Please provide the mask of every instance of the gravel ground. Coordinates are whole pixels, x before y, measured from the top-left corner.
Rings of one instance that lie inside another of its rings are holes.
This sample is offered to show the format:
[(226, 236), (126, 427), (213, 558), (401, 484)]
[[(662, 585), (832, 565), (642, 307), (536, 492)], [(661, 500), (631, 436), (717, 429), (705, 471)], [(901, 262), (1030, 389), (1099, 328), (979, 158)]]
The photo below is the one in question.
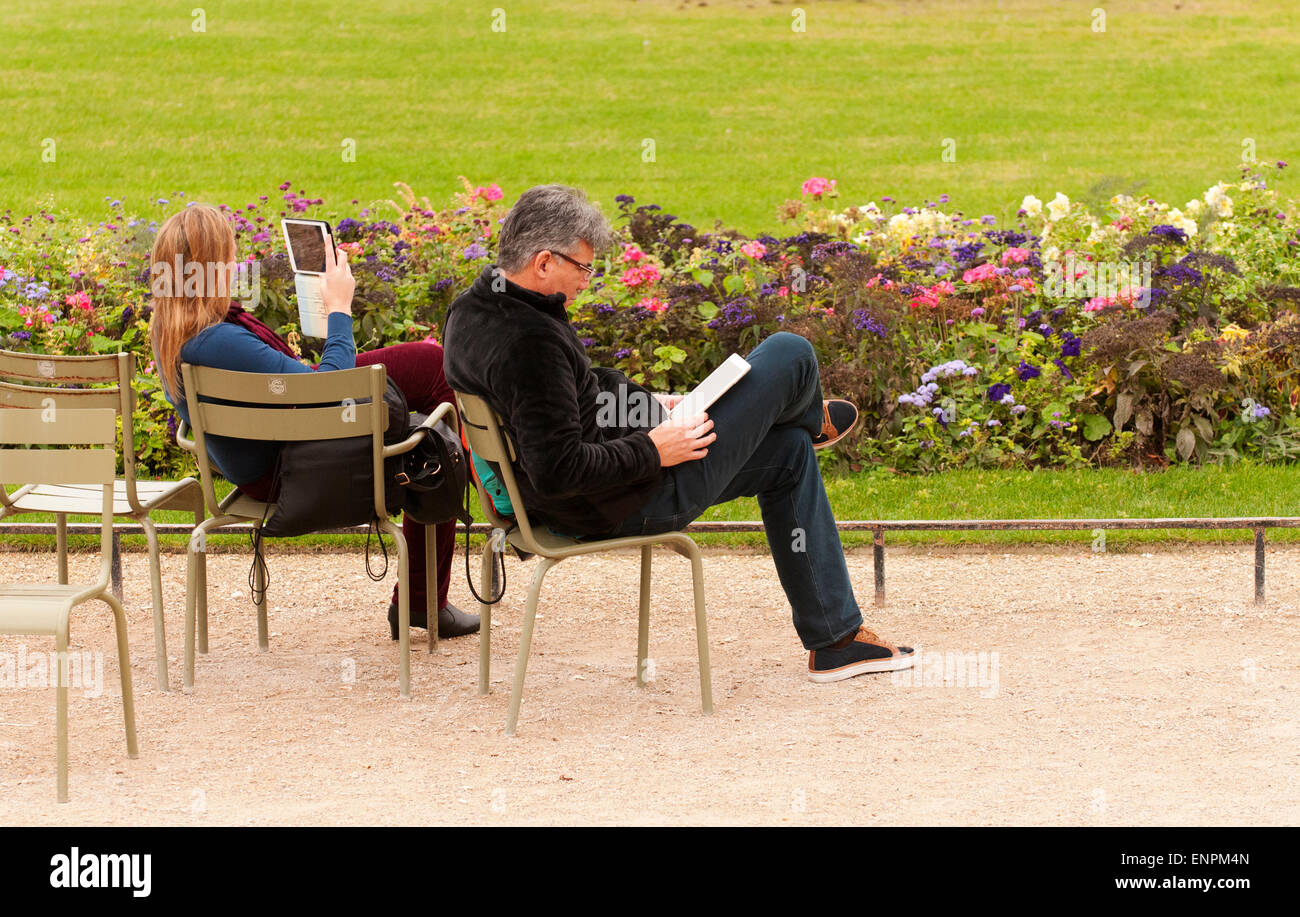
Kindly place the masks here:
[[(1253, 604), (1251, 547), (1095, 554), (1077, 549), (890, 549), (888, 607), (864, 607), (869, 626), (923, 651), (920, 676), (869, 675), (830, 685), (812, 684), (769, 555), (710, 548), (705, 560), (716, 713), (701, 715), (687, 562), (657, 551), (651, 630), (654, 681), (635, 687), (637, 554), (570, 560), (547, 575), (517, 738), (503, 732), (527, 578), (537, 562), (508, 561), (509, 591), (494, 621), (492, 694), (476, 695), (477, 636), (444, 641), (430, 658), (422, 630), (413, 635), (413, 700), (398, 700), (396, 645), (388, 639), (385, 615), (390, 584), (367, 580), (360, 553), (271, 554), (271, 651), (257, 653), (255, 620), (247, 594), (248, 555), (210, 557), (211, 654), (199, 657), (194, 692), (156, 690), (146, 559), (141, 553), (124, 557), (141, 757), (126, 758), (110, 614), (98, 603), (73, 616), (73, 649), (103, 653), (102, 691), (70, 691), (71, 803), (55, 805), (54, 689), (17, 686), (17, 654), (53, 649), (46, 638), (0, 637), (0, 822), (7, 824), (1054, 824), (1295, 824), (1300, 818), (1300, 673), (1296, 651), (1300, 548), (1269, 549), (1269, 602)], [(184, 557), (164, 557), (171, 678), (181, 683)], [(49, 581), (54, 563), (48, 555), (4, 554), (9, 581)], [(870, 549), (850, 552), (849, 567), (864, 604), (872, 600)], [(459, 556), (451, 599), (471, 608)], [(93, 578), (96, 557), (77, 555), (72, 575)]]

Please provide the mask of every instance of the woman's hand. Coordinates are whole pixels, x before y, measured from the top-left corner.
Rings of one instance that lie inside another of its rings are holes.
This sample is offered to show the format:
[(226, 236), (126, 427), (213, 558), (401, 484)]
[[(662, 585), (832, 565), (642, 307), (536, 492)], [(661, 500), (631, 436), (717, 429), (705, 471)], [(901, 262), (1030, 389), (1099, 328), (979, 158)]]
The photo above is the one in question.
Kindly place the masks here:
[(658, 450), (662, 467), (670, 467), (688, 461), (701, 459), (707, 455), (707, 448), (716, 438), (716, 434), (709, 431), (713, 428), (713, 421), (709, 419), (706, 413), (702, 412), (682, 423), (664, 423), (652, 430), (648, 434)]
[(350, 315), (352, 311), (352, 300), (355, 288), (355, 282), (349, 266), (346, 251), (326, 246), (326, 269), (322, 277), (322, 296), (327, 313), (341, 312)]

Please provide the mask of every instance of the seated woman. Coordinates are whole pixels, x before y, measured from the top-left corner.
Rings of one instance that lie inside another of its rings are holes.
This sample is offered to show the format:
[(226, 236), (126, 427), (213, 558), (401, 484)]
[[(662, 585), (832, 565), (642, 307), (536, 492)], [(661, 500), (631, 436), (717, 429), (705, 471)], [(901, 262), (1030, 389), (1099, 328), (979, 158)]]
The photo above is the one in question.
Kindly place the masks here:
[[(296, 359), (288, 344), (230, 300), (229, 287), (218, 290), (169, 290), (169, 296), (154, 295), (150, 330), (151, 342), (166, 397), (186, 422), (190, 422), (180, 376), (181, 362), (235, 371), (263, 373), (306, 373), (314, 370)], [(344, 251), (327, 252), (327, 267), (323, 280), (323, 297), (328, 313), (328, 334), (318, 371), (338, 370), (383, 363), (389, 378), (402, 390), (412, 410), (430, 414), (439, 403), (454, 403), (452, 392), (443, 375), (443, 348), (432, 342), (403, 343), (356, 355), (351, 307), (355, 284)], [(152, 262), (171, 266), (198, 262), (206, 279), (209, 264), (233, 266), (236, 258), (235, 234), (219, 209), (206, 205), (192, 205), (169, 218), (159, 230), (152, 251)], [(270, 500), (279, 444), (214, 436), (207, 439), (209, 458), (226, 478), (255, 499)], [(454, 637), (478, 631), (479, 616), (465, 613), (447, 603), (454, 548), (455, 525), (453, 521), (436, 526), (439, 637)], [(410, 625), (427, 628), (423, 526), (404, 519), (403, 532), (410, 548)], [(388, 611), (392, 639), (398, 639), (396, 589)]]

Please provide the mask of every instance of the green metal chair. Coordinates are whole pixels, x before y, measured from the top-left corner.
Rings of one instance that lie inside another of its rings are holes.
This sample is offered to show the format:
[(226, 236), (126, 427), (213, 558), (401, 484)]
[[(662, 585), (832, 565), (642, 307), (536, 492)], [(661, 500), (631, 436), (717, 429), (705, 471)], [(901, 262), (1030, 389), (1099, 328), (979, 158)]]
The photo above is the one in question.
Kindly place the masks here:
[[(580, 542), (531, 525), (511, 465), (517, 458), (514, 446), (503, 431), (497, 414), (482, 397), (456, 392), (461, 419), (471, 449), (483, 460), (496, 464), (516, 514), (512, 520), (499, 515), (491, 497), (476, 480), (481, 508), (491, 524), (505, 532), (509, 543), (541, 558), (529, 589), (505, 732), (515, 734), (542, 581), (551, 567), (570, 557), (633, 547), (642, 549), (636, 682), (644, 687), (648, 640), (652, 545), (663, 544), (691, 561), (702, 710), (706, 714), (713, 713), (702, 561), (699, 549), (691, 537), (681, 532)], [(479, 694), (489, 693), (491, 605), (481, 603)], [(484, 551), (482, 564), (484, 589), (492, 580), (493, 553), (490, 545)]]
[[(42, 410), (52, 404), (60, 410), (111, 407), (121, 419), (123, 480), (114, 482), (114, 517), (134, 519), (143, 527), (148, 543), (158, 689), (169, 690), (159, 545), (151, 514), (162, 509), (193, 512), (196, 526), (203, 519), (203, 502), (198, 480), (188, 477), (178, 481), (142, 481), (136, 479), (136, 452), (133, 435), (135, 356), (129, 353), (98, 356), (54, 356), (0, 351), (0, 406)], [(29, 486), (8, 495), (0, 493), (0, 520), (22, 513), (51, 513), (55, 515), (58, 583), (67, 583), (66, 527), (68, 515), (96, 515), (99, 511), (99, 490), (95, 487), (61, 486), (47, 483)]]
[[(191, 425), (181, 424), (176, 441), (197, 456), (203, 497), (212, 517), (196, 526), (188, 544), (184, 686), (193, 687), (197, 627), (198, 652), (207, 653), (206, 581), (201, 573), (206, 534), (227, 525), (249, 523), (258, 528), (275, 513), (275, 505), (258, 501), (236, 489), (218, 502), (213, 483), (213, 469), (205, 446), (208, 435), (277, 442), (340, 439), (371, 435), (375, 506), (380, 530), (394, 536), (398, 555), (400, 668), (399, 687), (402, 698), (410, 698), (409, 569), (408, 548), (400, 526), (393, 523), (386, 514), (384, 459), (407, 452), (424, 436), (417, 431), (401, 442), (386, 447), (382, 439), (389, 419), (385, 403), (386, 373), (382, 364), (348, 370), (279, 375), (242, 373), (182, 363), (181, 370)], [(260, 651), (268, 650), (265, 570), (255, 563), (253, 587), (257, 596), (258, 644)], [(433, 526), (425, 526), (426, 596), (437, 595), (436, 537)], [(458, 430), (456, 412), (451, 404), (442, 404), (422, 424), (429, 428), (445, 417)], [(429, 654), (437, 647), (437, 626), (429, 628)]]
[[(94, 598), (104, 601), (114, 611), (128, 752), (130, 758), (138, 757), (127, 627), (123, 605), (109, 592), (113, 519), (115, 512), (116, 433), (113, 409), (64, 409), (51, 406), (42, 411), (0, 410), (0, 476), (2, 482), (94, 487), (100, 492), (101, 560), (99, 580), (93, 584), (68, 584), (66, 575), (56, 584), (0, 584), (0, 634), (55, 637), (56, 650), (57, 720), (57, 774), (58, 802), (68, 802), (67, 750), (68, 636), (71, 609)], [(85, 449), (50, 449), (30, 448), (39, 445), (91, 446)]]

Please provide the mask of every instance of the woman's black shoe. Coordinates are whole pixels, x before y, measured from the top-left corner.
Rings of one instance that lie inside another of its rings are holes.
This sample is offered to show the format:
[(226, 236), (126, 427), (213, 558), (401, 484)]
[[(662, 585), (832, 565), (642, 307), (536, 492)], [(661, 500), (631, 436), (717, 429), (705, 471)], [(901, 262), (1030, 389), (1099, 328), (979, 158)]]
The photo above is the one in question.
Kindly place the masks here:
[[(440, 639), (457, 637), (478, 632), (480, 625), (479, 615), (465, 613), (449, 603), (438, 612), (438, 635)], [(398, 640), (398, 607), (395, 601), (390, 603), (388, 616), (392, 640)], [(412, 611), (409, 622), (411, 627), (427, 628), (427, 611), (418, 612)]]

